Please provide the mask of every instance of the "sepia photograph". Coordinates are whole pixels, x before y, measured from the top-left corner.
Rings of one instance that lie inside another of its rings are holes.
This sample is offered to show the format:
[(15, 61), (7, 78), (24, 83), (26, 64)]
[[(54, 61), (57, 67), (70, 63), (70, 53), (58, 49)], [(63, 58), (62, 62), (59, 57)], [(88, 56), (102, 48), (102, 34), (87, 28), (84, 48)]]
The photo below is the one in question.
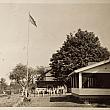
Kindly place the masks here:
[(52, 107), (61, 109), (61, 107), (68, 109), (71, 107), (72, 109), (77, 108), (88, 108), (92, 109), (101, 108), (110, 108), (110, 2), (105, 2), (109, 0), (100, 0), (103, 2), (99, 2), (99, 0), (94, 0), (92, 3), (88, 0), (84, 0), (87, 2), (83, 2), (80, 0), (69, 0), (67, 3), (67, 0), (59, 0), (53, 1), (48, 0), (44, 1), (42, 0), (37, 2), (31, 2), (27, 1), (23, 2), (0, 2), (0, 55), (0, 107), (9, 107), (13, 108), (15, 107), (19, 108), (24, 107), (32, 107), (36, 108), (40, 107), (39, 109), (43, 107)]

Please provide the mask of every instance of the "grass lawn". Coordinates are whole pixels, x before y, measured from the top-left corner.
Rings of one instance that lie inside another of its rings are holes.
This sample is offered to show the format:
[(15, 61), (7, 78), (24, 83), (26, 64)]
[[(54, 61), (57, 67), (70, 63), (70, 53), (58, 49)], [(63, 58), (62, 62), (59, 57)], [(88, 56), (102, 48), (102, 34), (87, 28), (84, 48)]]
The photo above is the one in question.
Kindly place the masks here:
[(85, 104), (80, 104), (73, 102), (64, 102), (66, 101), (58, 102), (59, 101), (55, 102), (50, 102), (50, 97), (52, 96), (41, 96), (37, 97), (39, 96), (33, 97), (34, 96), (30, 97), (31, 99), (31, 101), (29, 102), (24, 102), (20, 105), (18, 106), (23, 107), (93, 107), (91, 105)]
[(19, 101), (20, 99), (19, 95), (15, 94), (14, 95), (8, 96), (0, 96), (0, 107), (11, 107)]
[[(21, 101), (22, 97), (21, 98), (19, 94), (13, 94), (15, 95), (7, 96), (0, 96), (0, 107), (89, 107), (91, 108), (96, 107), (94, 108), (99, 107), (101, 107), (102, 105), (101, 106), (97, 104), (86, 104), (78, 103), (78, 101), (74, 99), (73, 99), (74, 101), (73, 102), (69, 100), (71, 98), (67, 98), (67, 100), (64, 100), (66, 99), (62, 97), (64, 96), (48, 96), (50, 95), (43, 96), (39, 95), (41, 96), (35, 96), (34, 98), (33, 94), (31, 97), (28, 97), (32, 100), (29, 102), (24, 102), (18, 103)], [(55, 98), (54, 97), (58, 98), (57, 100), (55, 99), (55, 100), (51, 102), (51, 98)], [(104, 108), (109, 107), (110, 109), (110, 105), (105, 105), (102, 107), (106, 107)]]

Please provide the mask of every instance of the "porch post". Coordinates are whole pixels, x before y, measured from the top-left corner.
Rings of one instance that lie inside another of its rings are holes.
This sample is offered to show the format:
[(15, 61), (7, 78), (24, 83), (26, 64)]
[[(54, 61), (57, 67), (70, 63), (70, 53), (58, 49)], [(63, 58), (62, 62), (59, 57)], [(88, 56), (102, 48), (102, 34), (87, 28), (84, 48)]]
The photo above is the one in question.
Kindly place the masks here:
[(74, 87), (74, 74), (73, 76), (73, 89)]
[(79, 73), (79, 89), (83, 88), (82, 87), (82, 73)]
[(72, 84), (72, 75), (71, 78), (71, 89), (73, 87)]

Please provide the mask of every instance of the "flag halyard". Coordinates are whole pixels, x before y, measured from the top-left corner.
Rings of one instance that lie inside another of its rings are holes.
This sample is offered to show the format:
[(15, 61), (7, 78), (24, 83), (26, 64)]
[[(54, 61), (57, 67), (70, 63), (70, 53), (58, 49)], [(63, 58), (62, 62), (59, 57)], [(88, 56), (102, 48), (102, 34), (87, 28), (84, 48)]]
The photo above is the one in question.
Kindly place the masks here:
[(33, 17), (29, 14), (29, 20), (36, 28), (37, 26), (36, 22)]

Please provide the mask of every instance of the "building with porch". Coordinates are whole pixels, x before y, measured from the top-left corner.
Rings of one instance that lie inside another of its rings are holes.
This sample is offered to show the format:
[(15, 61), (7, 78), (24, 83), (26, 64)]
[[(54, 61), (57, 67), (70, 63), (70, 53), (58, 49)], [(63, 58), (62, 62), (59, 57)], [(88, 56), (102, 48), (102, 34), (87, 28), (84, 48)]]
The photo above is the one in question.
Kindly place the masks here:
[(84, 67), (81, 68), (76, 70), (68, 75), (68, 78), (71, 79), (71, 91), (72, 95), (80, 99), (81, 100), (95, 100), (93, 99), (98, 100), (103, 99), (103, 101), (109, 99), (110, 99), (110, 59), (107, 60), (99, 62), (97, 62), (88, 66)]
[(55, 80), (55, 79), (50, 72), (51, 70), (52, 69), (48, 69), (48, 71), (44, 74), (39, 76), (39, 80), (37, 80), (35, 81), (36, 87), (36, 91), (39, 97), (40, 92), (41, 93), (43, 93), (43, 95), (46, 94), (52, 95), (53, 93), (53, 95), (58, 94), (65, 94), (66, 92), (67, 91), (63, 81), (59, 81)]
[(36, 84), (38, 88), (51, 88), (59, 86), (63, 84), (63, 82), (61, 81), (55, 81), (53, 76), (52, 76), (50, 72), (49, 72), (44, 75), (46, 76), (43, 76), (43, 80), (40, 80), (36, 81)]

